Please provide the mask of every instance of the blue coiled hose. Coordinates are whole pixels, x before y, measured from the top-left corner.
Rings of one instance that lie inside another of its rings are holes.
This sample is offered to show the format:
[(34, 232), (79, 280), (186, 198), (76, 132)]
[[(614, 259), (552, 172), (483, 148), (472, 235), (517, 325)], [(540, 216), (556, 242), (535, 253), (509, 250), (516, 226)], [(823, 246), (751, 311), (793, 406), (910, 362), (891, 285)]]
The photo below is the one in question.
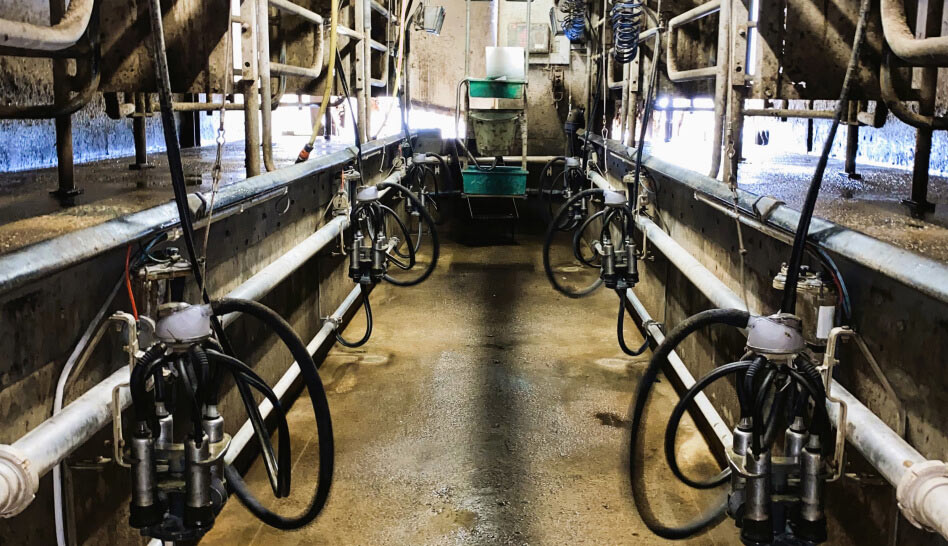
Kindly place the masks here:
[(634, 1), (615, 1), (610, 11), (610, 16), (612, 24), (614, 44), (614, 57), (617, 62), (623, 64), (630, 62), (635, 59), (638, 53), (639, 37), (644, 22), (642, 10), (645, 3)]
[(565, 15), (561, 23), (562, 29), (565, 36), (572, 42), (579, 42), (583, 40), (585, 33), (586, 12), (585, 0), (565, 0), (561, 8)]

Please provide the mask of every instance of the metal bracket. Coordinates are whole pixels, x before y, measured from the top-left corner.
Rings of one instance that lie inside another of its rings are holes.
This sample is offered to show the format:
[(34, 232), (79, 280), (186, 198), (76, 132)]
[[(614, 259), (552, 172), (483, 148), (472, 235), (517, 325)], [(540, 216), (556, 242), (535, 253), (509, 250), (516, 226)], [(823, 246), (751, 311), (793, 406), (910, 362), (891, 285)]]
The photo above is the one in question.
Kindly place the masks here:
[(860, 335), (847, 326), (840, 326), (832, 329), (828, 337), (823, 365), (818, 367), (823, 375), (827, 400), (840, 406), (834, 454), (832, 463), (833, 473), (827, 481), (835, 481), (842, 475), (845, 462), (844, 456), (847, 431), (847, 405), (841, 400), (832, 396), (832, 381), (833, 369), (840, 363), (836, 355), (839, 341), (850, 337), (855, 340), (857, 346), (887, 394), (895, 403), (899, 418), (899, 422), (895, 429), (899, 436), (904, 437), (907, 420), (907, 413), (903, 404), (877, 361)]
[(785, 203), (771, 196), (759, 196), (752, 205), (753, 210), (761, 222), (766, 222), (775, 210), (780, 206), (784, 205)]

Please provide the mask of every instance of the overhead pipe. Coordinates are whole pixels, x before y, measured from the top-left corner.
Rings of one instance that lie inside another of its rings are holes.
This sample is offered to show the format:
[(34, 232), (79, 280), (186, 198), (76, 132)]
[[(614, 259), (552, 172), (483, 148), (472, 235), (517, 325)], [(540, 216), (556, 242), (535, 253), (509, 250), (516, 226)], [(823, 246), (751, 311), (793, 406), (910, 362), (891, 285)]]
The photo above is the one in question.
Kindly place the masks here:
[(948, 66), (948, 36), (941, 36), (918, 39), (909, 27), (905, 10), (904, 0), (881, 0), (881, 17), (883, 31), (886, 43), (896, 55), (909, 64), (919, 66)]
[(897, 119), (917, 129), (943, 130), (948, 129), (948, 118), (934, 115), (926, 115), (913, 111), (904, 104), (899, 97), (893, 81), (892, 52), (885, 52), (879, 76), (880, 90), (884, 103)]
[(59, 51), (75, 45), (86, 31), (94, 8), (95, 0), (72, 0), (60, 22), (52, 26), (38, 25), (5, 19), (0, 19), (0, 46), (35, 51)]
[(781, 109), (775, 108), (773, 109), (744, 109), (744, 115), (750, 117), (764, 117), (787, 118), (822, 119), (834, 119), (834, 111), (830, 110), (792, 109)]
[[(131, 404), (131, 398), (127, 388), (115, 388), (127, 385), (130, 377), (130, 366), (123, 366), (51, 417), (44, 421), (11, 445), (0, 445), (0, 517), (11, 517), (23, 511), (34, 499), (39, 486), (39, 479), (94, 435), (112, 419), (113, 390), (119, 406), (124, 410)], [(286, 253), (227, 294), (226, 298), (260, 299), (289, 276), (332, 241), (336, 239), (348, 223), (347, 216), (340, 216), (318, 230)], [(384, 180), (398, 182), (401, 178), (401, 172), (397, 171)], [(227, 315), (223, 321), (228, 324), (234, 320), (234, 315)]]
[[(904, 515), (917, 526), (939, 534), (948, 540), (948, 466), (945, 462), (927, 459), (834, 379), (829, 378), (830, 387), (835, 396), (847, 404), (847, 441), (891, 484), (896, 487), (900, 507)], [(641, 215), (637, 225), (672, 264), (678, 268), (709, 301), (717, 307), (743, 309), (742, 300), (685, 249), (650, 220)], [(613, 184), (596, 174), (592, 180), (601, 187), (614, 188)], [(827, 401), (827, 410), (835, 420), (840, 410), (835, 403)]]

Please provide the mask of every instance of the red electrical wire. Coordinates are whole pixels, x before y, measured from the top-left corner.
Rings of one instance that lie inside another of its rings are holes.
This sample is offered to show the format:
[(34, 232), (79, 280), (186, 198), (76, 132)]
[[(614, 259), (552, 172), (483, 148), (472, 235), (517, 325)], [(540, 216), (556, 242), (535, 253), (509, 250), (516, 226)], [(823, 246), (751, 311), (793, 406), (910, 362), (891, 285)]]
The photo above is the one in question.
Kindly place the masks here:
[(130, 301), (133, 315), (136, 321), (139, 321), (139, 316), (134, 295), (130, 278), (130, 273), (129, 268), (131, 253), (131, 245), (128, 245), (127, 248), (125, 264), (125, 279), (129, 300)]

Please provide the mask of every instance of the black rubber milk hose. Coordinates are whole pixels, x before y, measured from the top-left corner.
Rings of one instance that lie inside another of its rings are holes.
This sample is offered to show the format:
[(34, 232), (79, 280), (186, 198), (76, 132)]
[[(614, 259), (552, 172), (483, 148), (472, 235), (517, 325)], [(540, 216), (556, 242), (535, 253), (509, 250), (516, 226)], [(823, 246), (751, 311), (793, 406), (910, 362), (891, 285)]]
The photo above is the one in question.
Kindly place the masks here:
[(644, 411), (654, 384), (669, 355), (691, 334), (703, 328), (714, 325), (725, 325), (741, 328), (746, 327), (750, 316), (747, 311), (732, 309), (713, 309), (701, 312), (686, 319), (673, 329), (655, 350), (643, 375), (638, 384), (636, 396), (631, 409), (631, 423), (629, 453), (629, 477), (634, 501), (640, 518), (653, 533), (663, 538), (676, 540), (690, 537), (708, 528), (717, 522), (724, 516), (726, 507), (726, 497), (722, 499), (709, 509), (690, 522), (679, 526), (670, 526), (659, 521), (651, 509), (645, 496), (642, 480), (645, 459), (639, 439), (643, 424)]
[(257, 302), (237, 299), (225, 299), (211, 303), (214, 311), (218, 316), (234, 312), (244, 313), (261, 321), (279, 337), (290, 351), (300, 369), (300, 374), (309, 394), (315, 417), (319, 456), (317, 485), (311, 502), (307, 509), (297, 516), (287, 517), (272, 512), (254, 497), (239, 473), (232, 465), (225, 465), (225, 475), (229, 486), (247, 509), (263, 522), (277, 529), (286, 530), (298, 529), (312, 522), (319, 514), (327, 501), (332, 481), (334, 462), (334, 447), (331, 418), (326, 394), (315, 363), (305, 345), (290, 325), (276, 312)]

